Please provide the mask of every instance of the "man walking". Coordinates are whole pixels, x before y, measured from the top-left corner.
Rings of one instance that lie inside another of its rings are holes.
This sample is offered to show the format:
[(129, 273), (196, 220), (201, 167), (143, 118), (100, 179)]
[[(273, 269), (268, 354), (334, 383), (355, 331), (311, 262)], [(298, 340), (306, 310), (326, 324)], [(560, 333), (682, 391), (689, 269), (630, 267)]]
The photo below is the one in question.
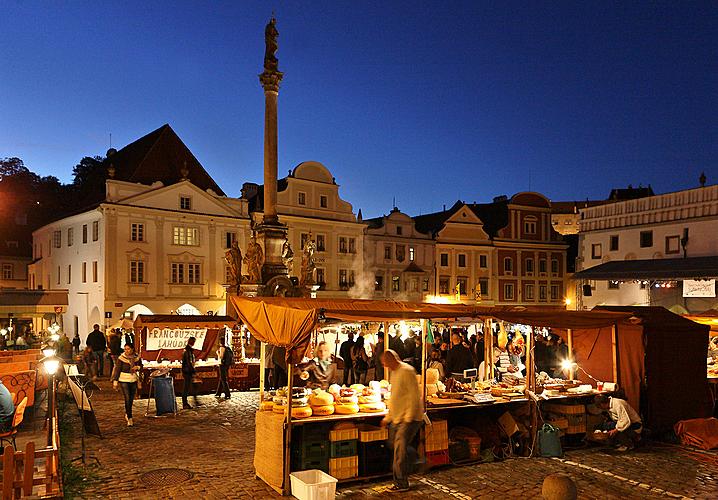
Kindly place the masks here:
[(415, 455), (415, 451), (409, 447), (420, 428), (423, 416), (423, 410), (421, 406), (420, 393), (416, 372), (413, 367), (401, 361), (396, 352), (390, 349), (384, 352), (380, 361), (389, 372), (389, 381), (393, 390), (388, 413), (382, 421), (382, 426), (389, 425), (389, 440), (393, 450), (393, 474), (394, 484), (389, 491), (396, 492), (402, 492), (410, 490), (408, 480), (411, 464), (409, 454)]
[(97, 363), (97, 372), (99, 377), (103, 377), (104, 361), (104, 355), (107, 348), (107, 342), (104, 334), (98, 329), (100, 328), (98, 324), (93, 324), (93, 331), (89, 333), (86, 342), (87, 346), (91, 347)]
[(196, 341), (195, 337), (189, 337), (187, 344), (182, 357), (182, 373), (184, 381), (182, 399), (183, 405), (183, 409), (194, 409), (188, 402), (189, 391), (192, 390), (192, 394), (195, 402), (195, 406), (200, 406), (197, 400), (196, 394), (196, 390), (193, 386), (193, 377), (196, 371), (195, 366), (195, 356), (193, 351), (193, 347)]
[(233, 350), (228, 346), (226, 346), (226, 341), (223, 335), (221, 336), (219, 342), (220, 342), (220, 346), (217, 352), (220, 361), (219, 370), (219, 379), (218, 386), (216, 390), (215, 397), (220, 398), (223, 392), (225, 395), (225, 399), (229, 400), (231, 396), (228, 381), (228, 373), (229, 369), (233, 363)]

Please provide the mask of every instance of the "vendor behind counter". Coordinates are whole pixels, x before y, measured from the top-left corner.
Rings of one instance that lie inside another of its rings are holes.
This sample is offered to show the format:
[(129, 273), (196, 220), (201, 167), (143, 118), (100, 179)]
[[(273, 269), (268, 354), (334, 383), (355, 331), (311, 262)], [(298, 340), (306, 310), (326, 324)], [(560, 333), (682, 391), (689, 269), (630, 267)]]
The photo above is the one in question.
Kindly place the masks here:
[(333, 363), (329, 346), (326, 342), (322, 341), (316, 347), (313, 359), (305, 363), (298, 365), (294, 373), (299, 374), (299, 378), (306, 387), (328, 389), (328, 387), (336, 382), (337, 366)]

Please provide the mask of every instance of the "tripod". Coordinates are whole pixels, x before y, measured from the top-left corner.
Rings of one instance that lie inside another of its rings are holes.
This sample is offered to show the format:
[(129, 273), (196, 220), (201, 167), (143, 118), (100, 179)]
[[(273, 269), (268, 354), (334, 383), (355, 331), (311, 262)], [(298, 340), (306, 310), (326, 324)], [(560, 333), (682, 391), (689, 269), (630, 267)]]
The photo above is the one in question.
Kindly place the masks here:
[[(93, 454), (87, 452), (85, 437), (86, 435), (86, 415), (88, 411), (92, 411), (90, 396), (87, 395), (87, 386), (91, 384), (96, 388), (90, 379), (81, 375), (68, 377), (68, 379), (71, 379), (71, 383), (75, 383), (79, 388), (81, 392), (81, 397), (80, 401), (77, 405), (82, 424), (81, 427), (81, 456), (72, 459), (71, 462), (81, 461), (84, 467), (87, 465), (87, 460), (90, 459), (94, 460), (98, 466), (101, 465), (99, 459)], [(89, 409), (85, 409), (84, 405), (86, 399), (88, 403)], [(102, 438), (101, 433), (99, 437)]]

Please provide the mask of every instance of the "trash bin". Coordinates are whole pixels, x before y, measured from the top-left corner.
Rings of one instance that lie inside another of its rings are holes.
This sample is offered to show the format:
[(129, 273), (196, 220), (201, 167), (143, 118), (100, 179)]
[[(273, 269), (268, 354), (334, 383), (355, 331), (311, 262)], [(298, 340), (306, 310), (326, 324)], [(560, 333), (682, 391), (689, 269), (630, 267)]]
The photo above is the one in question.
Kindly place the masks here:
[(157, 416), (170, 413), (176, 413), (176, 400), (173, 382), (173, 377), (169, 375), (152, 377), (152, 383), (154, 387), (154, 396)]

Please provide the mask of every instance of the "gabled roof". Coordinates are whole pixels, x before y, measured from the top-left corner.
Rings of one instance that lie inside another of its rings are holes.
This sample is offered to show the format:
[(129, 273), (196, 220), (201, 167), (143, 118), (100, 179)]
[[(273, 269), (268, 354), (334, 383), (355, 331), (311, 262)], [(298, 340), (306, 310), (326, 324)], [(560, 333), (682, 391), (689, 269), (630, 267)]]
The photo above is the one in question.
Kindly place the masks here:
[(407, 267), (405, 268), (403, 272), (408, 273), (424, 273), (425, 271), (421, 267), (417, 265), (415, 261), (411, 261)]
[(164, 124), (159, 128), (131, 143), (119, 150), (109, 155), (105, 161), (106, 167), (113, 166), (115, 170), (114, 178), (118, 180), (148, 184), (159, 181), (166, 185), (174, 184), (182, 179), (182, 170), (186, 164), (188, 171), (188, 179), (203, 190), (212, 189), (217, 195), (226, 195), (215, 182), (192, 153), (168, 124)]
[(473, 212), (483, 223), (483, 229), (491, 238), (495, 237), (499, 230), (508, 224), (508, 205), (509, 201), (505, 200), (484, 204), (465, 204), (459, 199), (452, 207), (447, 210), (414, 217), (417, 230), (434, 235), (440, 231), (447, 220), (457, 212), (465, 205), (470, 208)]

